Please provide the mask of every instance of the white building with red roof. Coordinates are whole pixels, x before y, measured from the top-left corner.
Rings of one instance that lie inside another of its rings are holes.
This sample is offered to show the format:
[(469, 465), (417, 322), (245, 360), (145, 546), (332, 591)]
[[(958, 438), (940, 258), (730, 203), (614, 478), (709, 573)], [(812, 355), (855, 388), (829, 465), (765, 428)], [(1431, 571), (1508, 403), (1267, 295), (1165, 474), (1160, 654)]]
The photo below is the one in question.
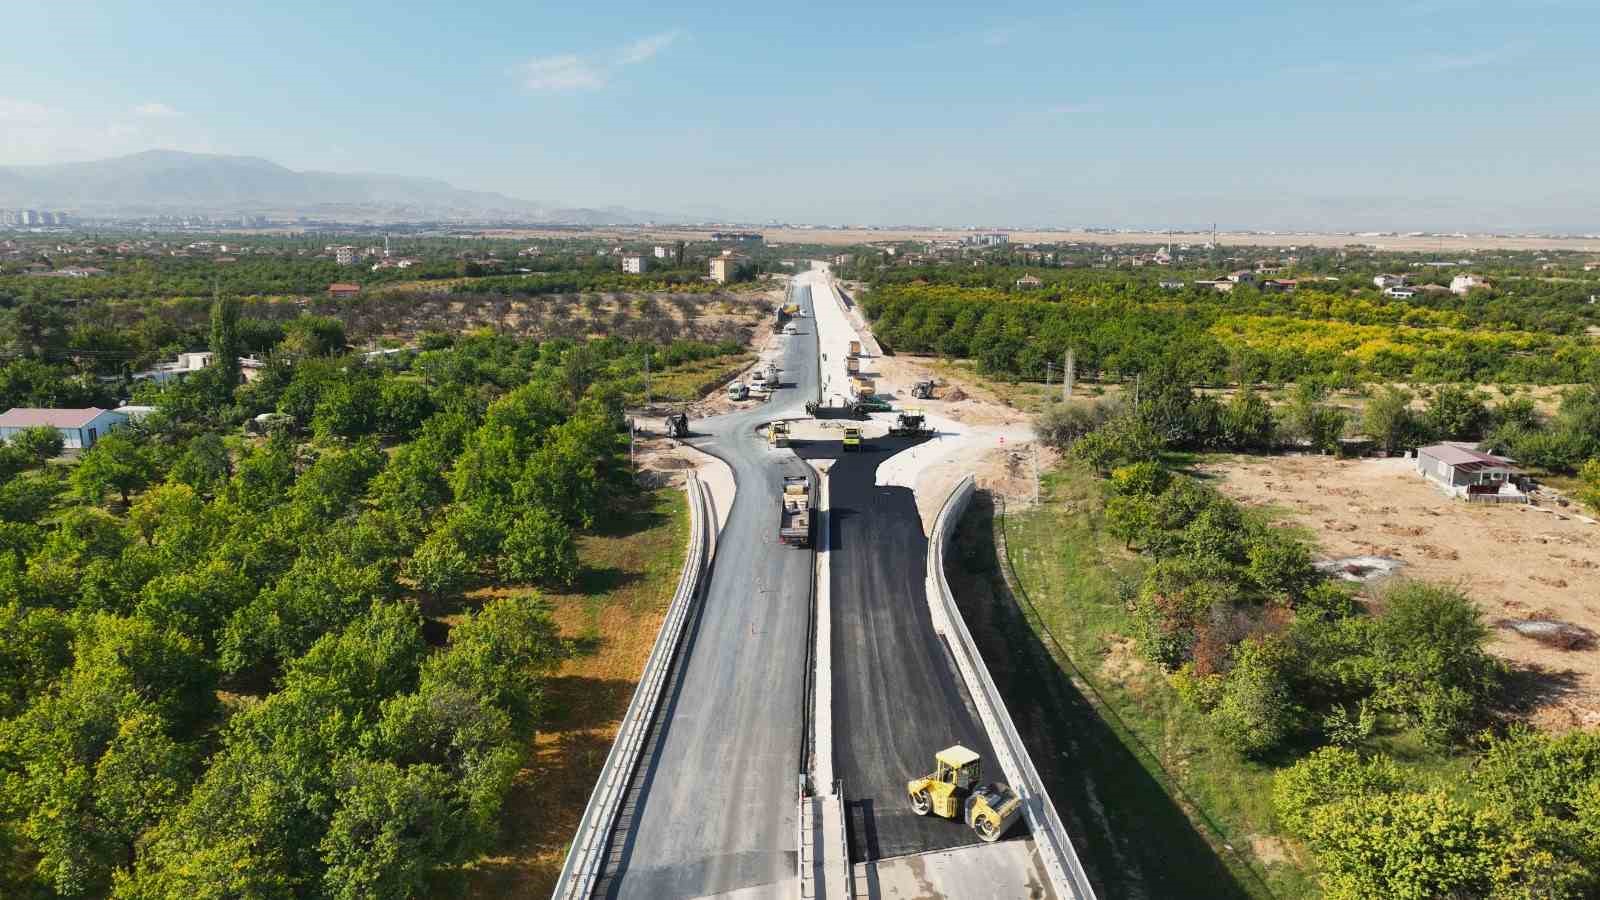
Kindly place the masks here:
[(86, 449), (93, 446), (98, 439), (128, 424), (128, 415), (117, 411), (92, 407), (79, 409), (13, 408), (0, 415), (0, 439), (8, 441), (24, 429), (36, 427), (52, 427), (60, 432), (66, 449)]

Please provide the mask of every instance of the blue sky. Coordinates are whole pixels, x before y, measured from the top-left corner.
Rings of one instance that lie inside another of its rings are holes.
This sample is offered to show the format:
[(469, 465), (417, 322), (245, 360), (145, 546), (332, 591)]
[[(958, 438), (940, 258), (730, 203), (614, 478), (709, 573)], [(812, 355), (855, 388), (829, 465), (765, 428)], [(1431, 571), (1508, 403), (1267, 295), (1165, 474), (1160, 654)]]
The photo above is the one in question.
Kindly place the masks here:
[(1600, 230), (1600, 4), (1593, 0), (1288, 3), (729, 4), (331, 3), (298, 0), (246, 3), (90, 2), (21, 4), (5, 13), (8, 51), (0, 55), (0, 165), (88, 159), (158, 147), (261, 156), (294, 168), (426, 175), (553, 205), (604, 206), (822, 223), (1195, 225), (1217, 221), (1224, 227), (1556, 227)]

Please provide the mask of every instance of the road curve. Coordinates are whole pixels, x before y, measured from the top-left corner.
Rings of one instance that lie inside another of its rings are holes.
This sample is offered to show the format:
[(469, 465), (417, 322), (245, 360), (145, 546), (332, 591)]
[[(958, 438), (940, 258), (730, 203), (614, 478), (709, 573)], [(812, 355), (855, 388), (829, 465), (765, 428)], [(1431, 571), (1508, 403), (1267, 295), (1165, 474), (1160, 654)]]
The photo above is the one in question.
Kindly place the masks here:
[(686, 629), (683, 648), (635, 781), (628, 830), (617, 836), (600, 883), (600, 895), (621, 900), (700, 897), (740, 890), (777, 894), (796, 874), (796, 785), (802, 762), (807, 644), (814, 554), (777, 542), (777, 507), (783, 474), (812, 473), (792, 452), (769, 450), (757, 427), (772, 418), (804, 416), (804, 402), (816, 398), (818, 360), (809, 286), (815, 272), (795, 278), (789, 294), (806, 312), (795, 335), (782, 337), (781, 388), (768, 403), (723, 416), (692, 421), (689, 443), (728, 462), (738, 490), (717, 545), (702, 607)]

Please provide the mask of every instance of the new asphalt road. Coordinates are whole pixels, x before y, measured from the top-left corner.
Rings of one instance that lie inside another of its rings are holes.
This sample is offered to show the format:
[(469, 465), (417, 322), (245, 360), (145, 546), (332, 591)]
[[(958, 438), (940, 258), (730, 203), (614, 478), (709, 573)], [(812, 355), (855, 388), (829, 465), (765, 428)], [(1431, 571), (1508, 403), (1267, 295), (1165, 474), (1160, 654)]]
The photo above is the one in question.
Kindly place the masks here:
[(798, 276), (790, 295), (806, 312), (795, 335), (782, 337), (781, 388), (768, 403), (725, 416), (692, 421), (689, 442), (729, 463), (738, 489), (725, 527), (719, 537), (703, 603), (686, 630), (685, 642), (623, 815), (600, 886), (600, 895), (618, 898), (683, 898), (770, 886), (772, 895), (796, 874), (796, 780), (801, 770), (808, 638), (814, 554), (777, 542), (778, 499), (784, 474), (816, 474), (787, 451), (770, 451), (756, 427), (774, 418), (804, 416), (803, 405), (817, 394), (817, 350), (808, 285), (813, 274)]
[(935, 753), (957, 742), (979, 752), (987, 766), (985, 780), (1003, 780), (990, 744), (946, 645), (933, 629), (925, 582), (927, 545), (913, 493), (906, 487), (874, 485), (878, 464), (924, 439), (883, 437), (864, 442), (861, 451), (843, 454), (838, 442), (817, 442), (796, 449), (808, 458), (838, 457), (828, 471), (830, 536), (834, 765), (845, 795), (852, 859), (879, 859), (976, 843), (974, 832), (960, 822), (912, 814), (907, 800), (906, 781), (932, 771)]

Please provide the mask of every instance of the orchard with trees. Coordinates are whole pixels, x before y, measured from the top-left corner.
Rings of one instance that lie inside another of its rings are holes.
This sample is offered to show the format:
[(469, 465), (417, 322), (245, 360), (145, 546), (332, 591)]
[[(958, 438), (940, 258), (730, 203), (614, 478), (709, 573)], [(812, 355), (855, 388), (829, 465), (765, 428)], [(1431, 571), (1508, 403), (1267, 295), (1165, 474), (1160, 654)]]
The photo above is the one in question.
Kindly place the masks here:
[[(280, 335), (265, 351), (274, 362), (247, 384), (227, 364), (140, 392), (155, 412), (98, 442), (71, 465), (45, 464), (60, 451), (58, 435), (26, 432), (0, 452), (0, 664), (0, 894), (9, 897), (412, 897), (448, 894), (462, 866), (494, 845), (502, 804), (545, 716), (544, 682), (568, 652), (537, 589), (569, 586), (581, 571), (577, 538), (632, 501), (622, 404), (648, 355), (658, 361), (716, 352), (691, 340), (662, 347), (614, 339), (529, 341), (487, 331), (430, 338), (421, 349), (374, 364), (347, 353), (339, 321), (310, 315), (268, 330), (224, 297), (211, 312), (209, 342), (220, 358), (235, 357), (262, 333)], [(0, 366), (0, 390), (15, 404), (82, 399), (96, 389), (48, 361), (22, 358)], [(264, 412), (280, 423), (262, 435), (239, 427)], [(476, 587), (511, 588), (482, 601)]]

